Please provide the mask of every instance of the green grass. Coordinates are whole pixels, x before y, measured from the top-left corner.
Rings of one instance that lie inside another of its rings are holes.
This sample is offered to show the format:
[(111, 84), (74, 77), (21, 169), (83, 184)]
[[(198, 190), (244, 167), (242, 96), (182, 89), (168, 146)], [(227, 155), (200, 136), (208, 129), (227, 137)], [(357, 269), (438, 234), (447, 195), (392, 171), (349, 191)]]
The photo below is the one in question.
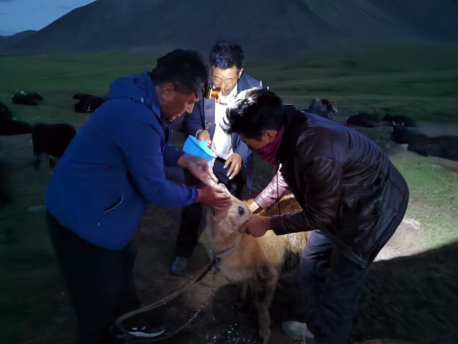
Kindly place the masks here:
[(367, 50), (312, 53), (302, 59), (285, 65), (284, 64), (257, 66), (248, 62), (247, 70), (264, 81), (272, 90), (282, 95), (287, 102), (307, 107), (311, 99), (317, 97), (331, 99), (337, 101), (339, 110), (346, 116), (362, 111), (373, 112), (398, 112), (422, 120), (458, 122), (458, 47), (410, 48), (377, 49)]
[[(458, 123), (458, 47), (398, 48), (372, 50), (315, 52), (291, 62), (247, 61), (246, 71), (263, 80), (263, 84), (283, 97), (285, 102), (304, 107), (315, 97), (335, 100), (342, 115), (337, 119), (344, 120), (346, 116), (362, 111), (373, 112), (395, 112), (421, 120)], [(17, 166), (32, 159), (30, 149), (23, 143), (13, 144), (1, 137), (1, 148), (10, 148), (3, 152), (13, 168), (11, 176), (15, 199), (13, 204), (0, 212), (0, 324), (0, 342), (18, 343), (26, 327), (39, 330), (42, 324), (50, 324), (49, 320), (60, 306), (61, 300), (57, 295), (59, 280), (46, 232), (42, 213), (27, 213), (27, 207), (41, 204), (48, 176), (46, 172), (39, 172)], [(31, 122), (66, 122), (79, 126), (87, 117), (73, 112), (73, 93), (80, 92), (104, 95), (108, 89), (110, 82), (120, 76), (152, 69), (157, 57), (151, 54), (130, 54), (122, 52), (113, 52), (85, 55), (53, 55), (0, 57), (0, 100), (12, 108), (14, 117)], [(408, 182), (411, 192), (411, 203), (407, 215), (421, 222), (421, 232), (418, 241), (427, 241), (430, 246), (440, 245), (456, 238), (458, 199), (458, 175), (443, 167), (443, 162), (433, 158), (423, 158), (408, 154), (404, 156), (393, 150), (401, 158), (392, 160)], [(40, 92), (46, 100), (37, 107), (12, 106), (8, 97), (20, 90)], [(388, 132), (367, 130), (363, 132), (384, 148), (388, 140)], [(254, 179), (270, 175), (270, 168), (258, 168)]]
[[(396, 47), (346, 51), (315, 52), (290, 62), (250, 61), (246, 62), (246, 71), (263, 80), (263, 84), (283, 97), (285, 101), (305, 108), (314, 97), (324, 97), (337, 101), (339, 110), (346, 116), (362, 111), (377, 112), (397, 112), (422, 120), (458, 122), (458, 47)], [(19, 90), (41, 91), (46, 100), (37, 113), (35, 108), (13, 107), (17, 116), (36, 121), (41, 120), (41, 113), (46, 112), (46, 120), (58, 120), (61, 114), (71, 115), (71, 96), (76, 92), (85, 92), (103, 95), (107, 90), (111, 81), (120, 76), (152, 69), (155, 64), (156, 56), (152, 54), (130, 54), (122, 52), (112, 52), (84, 55), (51, 55), (0, 57), (0, 73), (2, 80), (0, 87), (0, 99), (8, 98)]]
[(152, 69), (156, 59), (153, 55), (132, 55), (124, 53), (101, 53), (90, 55), (67, 55), (49, 56), (45, 55), (31, 56), (0, 57), (0, 75), (2, 75), (2, 83), (0, 87), (0, 100), (10, 103), (9, 99), (12, 94), (21, 90), (28, 91), (39, 91), (46, 100), (38, 107), (11, 106), (13, 116), (19, 119), (34, 122), (59, 122), (64, 121), (75, 124), (85, 115), (73, 113), (73, 95), (78, 92), (103, 95), (107, 92), (110, 82), (121, 76)]
[(458, 226), (458, 173), (450, 171), (436, 158), (426, 158), (414, 156), (413, 157), (403, 158), (393, 160), (393, 162), (402, 174), (408, 183), (410, 191), (410, 203), (406, 217), (412, 218), (420, 222), (421, 226), (420, 236), (417, 241), (428, 242), (428, 246), (432, 247), (445, 244), (458, 237), (457, 224)]

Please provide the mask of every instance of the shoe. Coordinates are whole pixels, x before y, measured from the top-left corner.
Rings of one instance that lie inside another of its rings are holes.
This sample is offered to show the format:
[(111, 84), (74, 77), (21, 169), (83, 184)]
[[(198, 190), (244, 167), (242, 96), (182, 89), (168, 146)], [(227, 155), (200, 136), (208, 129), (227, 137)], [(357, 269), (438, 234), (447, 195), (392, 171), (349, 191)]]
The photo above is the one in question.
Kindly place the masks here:
[[(157, 337), (165, 333), (165, 327), (161, 323), (143, 324), (144, 323), (136, 325), (130, 326), (123, 325), (128, 334), (133, 337), (140, 338), (152, 338)], [(126, 336), (117, 328), (112, 328), (111, 331), (114, 336), (118, 339), (125, 339)]]
[(312, 343), (314, 336), (310, 331), (305, 323), (301, 323), (297, 321), (288, 321), (282, 323), (282, 328), (286, 335), (293, 339), (300, 340), (305, 340), (305, 343)]
[(170, 271), (172, 275), (176, 275), (178, 276), (183, 275), (186, 271), (188, 266), (189, 260), (189, 258), (181, 257), (176, 257), (171, 267)]
[(129, 334), (135, 337), (142, 338), (152, 338), (157, 337), (161, 335), (165, 332), (165, 327), (162, 325), (154, 325), (150, 325), (135, 327), (131, 327), (127, 329)]

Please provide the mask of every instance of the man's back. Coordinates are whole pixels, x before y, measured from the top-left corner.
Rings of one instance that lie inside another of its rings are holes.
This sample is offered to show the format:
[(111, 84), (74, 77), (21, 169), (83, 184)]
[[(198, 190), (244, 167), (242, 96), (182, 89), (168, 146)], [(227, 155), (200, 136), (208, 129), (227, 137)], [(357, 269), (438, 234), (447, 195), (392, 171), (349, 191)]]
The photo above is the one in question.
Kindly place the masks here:
[[(46, 195), (46, 207), (58, 219), (60, 223), (91, 243), (113, 249), (122, 248), (133, 235), (149, 202), (171, 207), (179, 207), (193, 203), (197, 192), (190, 188), (172, 183), (166, 180), (164, 174), (164, 152), (168, 150), (166, 134), (170, 130), (156, 109), (157, 98), (154, 91), (154, 87), (147, 74), (119, 79), (112, 84), (107, 100), (87, 121), (81, 128), (69, 146), (50, 181)], [(178, 157), (178, 153), (168, 155), (172, 160)]]
[[(304, 228), (308, 230), (319, 229), (332, 235), (337, 246), (350, 247), (357, 256), (365, 258), (370, 255), (369, 247), (360, 247), (360, 242), (375, 242), (382, 236), (375, 228), (383, 222), (384, 217), (389, 217), (399, 210), (407, 191), (407, 186), (404, 179), (377, 145), (366, 137), (350, 128), (319, 116), (290, 109), (287, 113), (284, 140), (279, 152), (279, 159), (283, 164), (281, 171), (285, 180), (303, 208), (306, 219), (295, 219), (301, 223), (290, 224), (289, 227)], [(369, 241), (362, 240), (371, 237)]]

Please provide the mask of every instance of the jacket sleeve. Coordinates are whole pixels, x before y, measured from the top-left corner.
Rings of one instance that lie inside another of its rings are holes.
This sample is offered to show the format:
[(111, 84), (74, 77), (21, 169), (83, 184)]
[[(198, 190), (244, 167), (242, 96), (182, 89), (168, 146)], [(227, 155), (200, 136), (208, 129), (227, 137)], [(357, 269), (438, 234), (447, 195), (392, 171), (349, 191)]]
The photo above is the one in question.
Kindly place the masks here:
[(233, 135), (232, 133), (232, 139), (234, 143), (233, 145), (234, 149), (234, 153), (236, 153), (240, 155), (244, 164), (246, 163), (249, 157), (252, 153), (250, 149), (248, 147), (241, 139), (239, 135), (234, 133)]
[(254, 198), (255, 202), (264, 210), (268, 209), (282, 198), (288, 190), (288, 186), (283, 177), (280, 170), (281, 166), (280, 165), (276, 174), (272, 180), (268, 185), (259, 195)]
[(204, 128), (204, 124), (201, 117), (203, 104), (203, 100), (201, 98), (194, 106), (192, 113), (186, 115), (183, 127), (183, 132), (185, 133), (186, 137), (190, 135), (194, 137), (196, 134), (198, 130), (203, 130)]
[(131, 175), (135, 184), (142, 195), (148, 202), (161, 206), (169, 208), (178, 208), (187, 206), (195, 202), (198, 195), (197, 189), (172, 183), (166, 179), (164, 168), (164, 156), (161, 149), (162, 139), (160, 131), (163, 128), (157, 127), (146, 121), (131, 121), (130, 124), (118, 132), (116, 136), (118, 147), (123, 153), (127, 168)]
[(337, 213), (342, 191), (343, 166), (338, 162), (332, 159), (324, 157), (316, 157), (303, 171), (305, 190), (302, 190), (306, 200), (306, 204), (303, 211), (296, 213), (274, 216), (271, 219), (271, 227), (277, 235), (327, 228), (335, 220)]
[(164, 152), (164, 158), (163, 158), (165, 166), (170, 167), (177, 167), (177, 163), (181, 156), (185, 154), (182, 150), (175, 147), (171, 144), (168, 144)]

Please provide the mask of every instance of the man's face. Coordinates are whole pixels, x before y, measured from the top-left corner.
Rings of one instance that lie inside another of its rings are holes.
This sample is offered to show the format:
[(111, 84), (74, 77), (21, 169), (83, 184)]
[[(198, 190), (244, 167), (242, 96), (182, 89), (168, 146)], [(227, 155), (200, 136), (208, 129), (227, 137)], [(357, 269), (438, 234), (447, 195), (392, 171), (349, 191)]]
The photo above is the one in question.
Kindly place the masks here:
[(190, 113), (193, 111), (194, 105), (199, 99), (195, 93), (183, 93), (176, 89), (174, 85), (170, 83), (168, 83), (158, 86), (157, 91), (161, 111), (161, 115), (167, 120), (172, 121), (184, 114), (185, 112)]
[(221, 88), (221, 92), (223, 96), (229, 95), (236, 85), (239, 79), (243, 72), (243, 68), (238, 72), (235, 64), (232, 68), (222, 69), (218, 67), (212, 66), (211, 70), (212, 74), (212, 82), (215, 87)]
[(246, 143), (249, 148), (253, 150), (257, 150), (261, 149), (270, 143), (274, 140), (278, 132), (274, 130), (263, 130), (262, 133), (260, 140), (245, 137), (243, 134), (239, 134), (243, 142)]

